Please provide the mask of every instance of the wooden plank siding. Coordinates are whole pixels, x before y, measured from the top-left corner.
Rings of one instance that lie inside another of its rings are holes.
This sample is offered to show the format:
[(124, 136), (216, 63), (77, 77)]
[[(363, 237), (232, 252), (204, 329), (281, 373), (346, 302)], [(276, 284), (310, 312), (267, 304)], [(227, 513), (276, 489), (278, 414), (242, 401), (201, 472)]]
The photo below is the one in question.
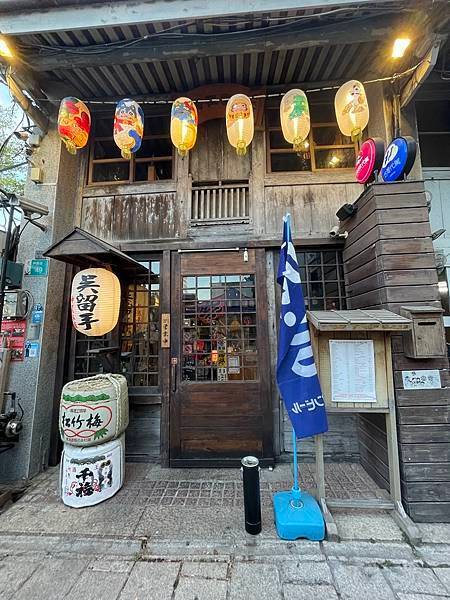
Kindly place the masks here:
[[(392, 184), (377, 184), (367, 187), (355, 203), (357, 210), (356, 215), (344, 223), (349, 234), (344, 247), (344, 269), (349, 308), (383, 308), (399, 313), (403, 304), (429, 304), (440, 306), (432, 240), (427, 207), (427, 200), (422, 182), (411, 181)], [(419, 521), (450, 521), (450, 421), (449, 366), (447, 357), (422, 360), (415, 360), (405, 356), (402, 335), (393, 335), (392, 340), (393, 363), (403, 501), (406, 509), (413, 519)], [(361, 462), (372, 477), (383, 487), (388, 488), (388, 465), (385, 424), (381, 415), (364, 414), (359, 417), (359, 435)], [(441, 377), (442, 390), (403, 390), (402, 370), (416, 370), (439, 369)]]

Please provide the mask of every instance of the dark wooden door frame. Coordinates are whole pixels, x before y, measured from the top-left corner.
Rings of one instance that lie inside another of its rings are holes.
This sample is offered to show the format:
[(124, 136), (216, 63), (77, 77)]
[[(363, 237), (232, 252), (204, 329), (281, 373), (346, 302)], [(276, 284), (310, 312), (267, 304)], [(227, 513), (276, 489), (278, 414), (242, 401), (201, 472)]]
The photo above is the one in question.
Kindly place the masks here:
[[(168, 464), (174, 466), (212, 466), (210, 459), (180, 459), (176, 458), (180, 453), (180, 437), (178, 433), (180, 426), (180, 411), (172, 403), (180, 401), (175, 392), (181, 382), (181, 326), (182, 318), (180, 308), (182, 274), (181, 263), (182, 254), (173, 251), (171, 263), (171, 311), (172, 319), (171, 348), (168, 372), (169, 386), (165, 380), (165, 389), (169, 390), (165, 414), (168, 419), (167, 425), (169, 445)], [(261, 439), (263, 451), (262, 464), (272, 465), (274, 463), (273, 444), (272, 402), (269, 347), (267, 284), (265, 249), (255, 249), (255, 266), (254, 271), (256, 279), (256, 311), (258, 322), (258, 332), (257, 336), (259, 379), (258, 384), (261, 397), (261, 410), (263, 434)], [(218, 458), (214, 460), (214, 466), (233, 466), (237, 465), (237, 459)], [(174, 358), (177, 362), (176, 366), (171, 363)]]

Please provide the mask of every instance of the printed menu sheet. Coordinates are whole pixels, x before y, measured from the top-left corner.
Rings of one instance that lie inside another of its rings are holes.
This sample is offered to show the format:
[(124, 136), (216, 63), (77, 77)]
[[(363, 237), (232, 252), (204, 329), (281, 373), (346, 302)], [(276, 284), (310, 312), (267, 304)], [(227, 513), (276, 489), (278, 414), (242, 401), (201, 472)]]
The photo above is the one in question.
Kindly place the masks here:
[(374, 348), (372, 340), (330, 340), (331, 384), (332, 402), (360, 403), (372, 403), (376, 402)]

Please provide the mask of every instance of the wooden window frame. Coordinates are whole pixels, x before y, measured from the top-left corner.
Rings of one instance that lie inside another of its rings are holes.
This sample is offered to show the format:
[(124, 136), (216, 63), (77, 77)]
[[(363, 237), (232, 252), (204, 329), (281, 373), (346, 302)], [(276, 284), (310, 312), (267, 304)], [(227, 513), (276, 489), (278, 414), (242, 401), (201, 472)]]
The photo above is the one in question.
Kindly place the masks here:
[[(272, 175), (279, 175), (296, 173), (300, 175), (304, 173), (324, 173), (337, 172), (342, 173), (355, 171), (350, 167), (316, 168), (316, 162), (315, 151), (337, 149), (354, 149), (355, 153), (355, 161), (359, 151), (358, 142), (347, 144), (325, 145), (318, 145), (313, 142), (313, 130), (322, 127), (338, 127), (337, 122), (319, 122), (317, 123), (311, 123), (311, 129), (307, 139), (309, 143), (309, 149), (311, 156), (311, 170), (305, 170), (272, 171), (271, 160), (272, 154), (297, 154), (293, 148), (286, 148), (272, 149), (270, 145), (270, 132), (282, 132), (281, 123), (277, 126), (265, 126), (266, 146), (266, 173)], [(279, 109), (268, 106), (265, 111), (275, 111)]]
[[(110, 141), (114, 142), (113, 134), (111, 132), (111, 136), (91, 136), (89, 144), (89, 150), (87, 176), (86, 185), (91, 186), (119, 185), (134, 184), (144, 184), (155, 183), (151, 180), (135, 180), (135, 169), (137, 164), (142, 163), (147, 163), (151, 164), (159, 162), (167, 162), (171, 161), (172, 169), (172, 175), (170, 179), (156, 180), (157, 181), (174, 181), (175, 177), (175, 154), (173, 146), (171, 155), (151, 157), (139, 157), (132, 153), (130, 161), (121, 157), (101, 159), (94, 159), (94, 146), (95, 142)], [(93, 176), (94, 166), (98, 164), (107, 164), (109, 163), (115, 164), (120, 163), (129, 163), (129, 174), (128, 179), (116, 180), (93, 181)], [(170, 140), (170, 133), (162, 134), (148, 134), (143, 136), (142, 141), (154, 139), (166, 139)], [(162, 115), (157, 115), (147, 114), (146, 118), (156, 118)], [(101, 119), (107, 115), (97, 115)]]

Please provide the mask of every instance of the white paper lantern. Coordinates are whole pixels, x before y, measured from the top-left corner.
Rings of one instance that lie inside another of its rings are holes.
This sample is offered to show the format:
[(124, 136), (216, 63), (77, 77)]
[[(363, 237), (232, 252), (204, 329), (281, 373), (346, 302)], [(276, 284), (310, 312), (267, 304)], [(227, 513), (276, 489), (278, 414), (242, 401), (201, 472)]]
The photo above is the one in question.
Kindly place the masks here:
[(308, 137), (310, 130), (310, 114), (308, 102), (306, 95), (302, 90), (294, 89), (286, 93), (283, 97), (280, 104), (280, 119), (284, 138), (288, 143), (292, 144), (295, 151), (298, 152), (305, 150), (304, 142)]
[(341, 86), (338, 90), (335, 97), (335, 109), (338, 126), (343, 135), (351, 137), (353, 141), (360, 140), (362, 136), (362, 132), (367, 126), (369, 119), (369, 109), (366, 95), (364, 87), (362, 83), (356, 80), (350, 80)]
[(119, 315), (121, 295), (120, 281), (114, 273), (103, 268), (91, 268), (80, 271), (73, 279), (71, 297), (72, 321), (75, 329), (88, 336), (101, 336), (113, 330), (117, 323)]

